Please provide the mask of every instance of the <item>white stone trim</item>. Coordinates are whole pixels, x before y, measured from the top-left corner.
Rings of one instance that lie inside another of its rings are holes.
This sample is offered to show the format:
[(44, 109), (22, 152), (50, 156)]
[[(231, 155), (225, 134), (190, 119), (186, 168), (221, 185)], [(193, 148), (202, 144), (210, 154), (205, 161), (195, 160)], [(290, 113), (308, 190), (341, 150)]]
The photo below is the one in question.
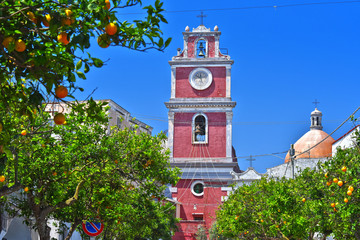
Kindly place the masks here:
[(225, 191), (229, 192), (232, 191), (232, 187), (221, 187), (221, 191)]
[(168, 140), (167, 142), (168, 146), (167, 146), (170, 151), (170, 156), (172, 159), (173, 155), (173, 148), (174, 138), (173, 140), (174, 134), (174, 117), (175, 113), (173, 111), (169, 111), (168, 114)]
[(227, 200), (228, 198), (228, 196), (221, 196), (221, 201), (223, 202)]
[(226, 112), (226, 157), (230, 158), (231, 156), (232, 158), (232, 123), (233, 113), (232, 111), (230, 112)]
[[(192, 118), (192, 144), (207, 144), (208, 142), (208, 116), (207, 118), (206, 114), (202, 113), (196, 113), (198, 114), (194, 114)], [(195, 141), (195, 121), (196, 117), (198, 117), (199, 116), (203, 116), (205, 119), (205, 141), (203, 142), (199, 142)]]
[[(213, 61), (207, 60), (209, 59), (215, 59), (213, 58), (208, 58), (204, 60), (203, 58), (196, 58), (195, 60), (187, 59), (185, 64), (185, 60), (181, 61), (169, 61), (169, 63), (171, 66), (178, 67), (218, 67), (227, 67), (231, 66), (232, 63), (233, 65), (233, 61), (229, 63), (223, 63), (224, 61), (223, 62), (219, 61), (215, 63), (214, 64), (214, 60)], [(228, 62), (229, 62), (229, 60), (225, 60)]]
[(179, 106), (180, 109), (175, 109), (177, 108), (171, 109), (172, 112), (177, 113), (186, 113), (203, 112), (211, 112), (222, 113), (231, 112), (232, 110), (233, 109), (229, 107), (229, 108), (224, 107), (220, 108), (221, 107), (207, 108), (182, 108), (182, 110)]
[(176, 187), (169, 187), (170, 192), (173, 193), (177, 193), (178, 192), (178, 188)]
[(231, 96), (231, 66), (227, 66), (226, 69), (226, 97), (230, 98)]
[(176, 67), (172, 66), (171, 69), (171, 98), (176, 98)]

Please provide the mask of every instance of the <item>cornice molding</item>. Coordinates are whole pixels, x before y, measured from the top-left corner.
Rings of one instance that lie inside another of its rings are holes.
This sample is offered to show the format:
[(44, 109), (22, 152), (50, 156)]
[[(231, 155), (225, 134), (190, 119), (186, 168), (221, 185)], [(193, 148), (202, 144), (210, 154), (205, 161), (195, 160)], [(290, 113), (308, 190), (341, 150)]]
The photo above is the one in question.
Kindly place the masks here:
[(225, 108), (223, 107), (229, 108), (233, 108), (236, 106), (236, 102), (232, 101), (221, 101), (203, 102), (191, 101), (187, 102), (179, 101), (171, 101), (169, 102), (165, 102), (165, 106), (169, 109), (180, 108)]

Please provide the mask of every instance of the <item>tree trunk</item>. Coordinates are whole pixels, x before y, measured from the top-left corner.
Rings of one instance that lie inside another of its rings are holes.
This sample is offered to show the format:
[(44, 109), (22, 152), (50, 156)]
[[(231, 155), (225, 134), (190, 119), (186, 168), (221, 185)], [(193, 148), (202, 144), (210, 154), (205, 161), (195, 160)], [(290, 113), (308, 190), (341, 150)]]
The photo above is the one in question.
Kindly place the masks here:
[(80, 221), (75, 221), (71, 226), (70, 230), (69, 231), (69, 232), (64, 240), (69, 240), (79, 224), (82, 222)]
[(41, 219), (37, 219), (37, 229), (40, 239), (41, 240), (50, 240), (50, 232), (51, 228), (47, 225), (47, 221), (46, 219), (40, 220)]

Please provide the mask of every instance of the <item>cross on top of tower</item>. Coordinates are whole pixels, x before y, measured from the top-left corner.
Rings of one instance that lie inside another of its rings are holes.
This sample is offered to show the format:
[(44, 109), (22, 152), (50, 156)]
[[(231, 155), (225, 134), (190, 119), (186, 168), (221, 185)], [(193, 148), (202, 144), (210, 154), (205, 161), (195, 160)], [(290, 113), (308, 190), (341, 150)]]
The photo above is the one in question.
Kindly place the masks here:
[(196, 17), (200, 17), (201, 19), (201, 24), (199, 25), (204, 25), (203, 22), (203, 18), (208, 16), (206, 14), (205, 16), (201, 10), (201, 14)]
[(316, 101), (318, 100), (316, 98), (314, 102), (312, 102), (315, 106), (316, 109), (317, 107), (320, 102)]
[(252, 162), (256, 160), (257, 159), (252, 158), (252, 156), (251, 154), (249, 159), (245, 159), (250, 162), (250, 168), (252, 168)]

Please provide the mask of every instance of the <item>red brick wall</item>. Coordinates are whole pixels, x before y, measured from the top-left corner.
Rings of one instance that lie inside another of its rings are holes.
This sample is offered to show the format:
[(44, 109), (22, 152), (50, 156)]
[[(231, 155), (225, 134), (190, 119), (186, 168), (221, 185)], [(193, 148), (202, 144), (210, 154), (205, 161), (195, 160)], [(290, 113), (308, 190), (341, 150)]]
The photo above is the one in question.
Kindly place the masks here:
[(181, 158), (188, 157), (192, 158), (207, 157), (226, 157), (226, 115), (223, 111), (219, 113), (205, 113), (208, 119), (208, 144), (192, 144), (192, 120), (193, 116), (198, 113), (175, 113), (174, 124), (174, 139), (173, 158)]
[[(213, 182), (214, 184), (220, 187), (206, 187), (204, 190), (204, 195), (199, 197), (192, 194), (191, 189), (191, 183), (197, 180), (183, 179), (178, 182), (177, 186), (177, 193), (173, 193), (172, 197), (176, 197), (178, 202), (181, 202), (180, 208), (180, 215), (181, 221), (179, 224), (179, 228), (172, 240), (196, 239), (192, 238), (197, 231), (198, 225), (202, 225), (208, 229), (210, 229), (215, 220), (217, 208), (222, 204), (221, 200), (221, 196), (226, 196), (227, 192), (221, 190), (222, 183), (225, 187), (226, 183)], [(204, 221), (194, 221), (194, 217), (193, 213), (203, 213)], [(211, 184), (211, 182), (204, 181), (206, 185)], [(194, 208), (194, 204), (196, 204), (196, 211)]]
[[(215, 37), (209, 36), (203, 38), (207, 39), (208, 45), (208, 57), (211, 58), (215, 57)], [(194, 36), (188, 38), (188, 58), (195, 58), (195, 42), (198, 37)]]
[(213, 77), (213, 81), (209, 88), (202, 90), (197, 90), (191, 87), (189, 80), (189, 75), (192, 70), (196, 68), (193, 67), (177, 67), (176, 70), (176, 94), (175, 92), (177, 98), (188, 98), (211, 97), (226, 97), (226, 67), (207, 67), (207, 69), (211, 71)]

